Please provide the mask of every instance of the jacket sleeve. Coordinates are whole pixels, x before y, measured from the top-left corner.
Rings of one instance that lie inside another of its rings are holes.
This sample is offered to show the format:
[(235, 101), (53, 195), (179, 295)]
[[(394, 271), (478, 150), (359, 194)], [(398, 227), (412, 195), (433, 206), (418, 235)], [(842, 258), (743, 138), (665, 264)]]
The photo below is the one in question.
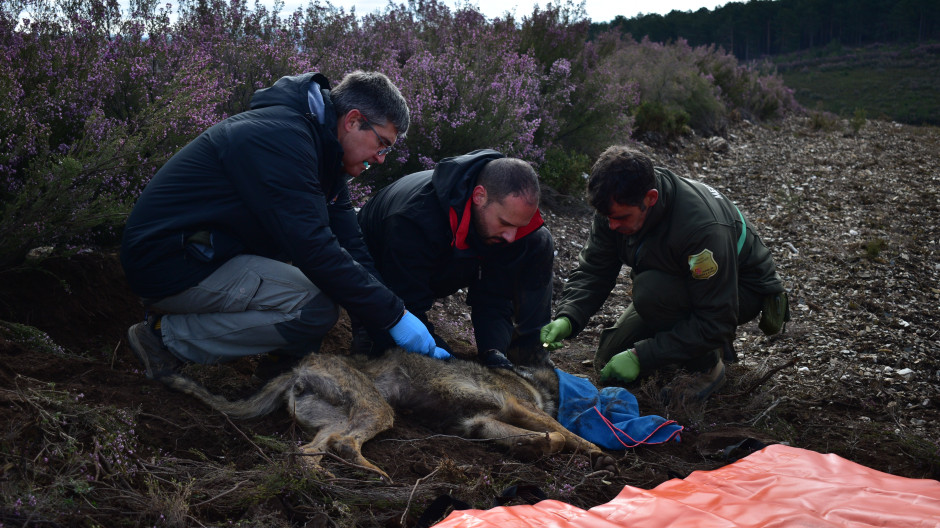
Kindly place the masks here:
[(348, 252), (353, 259), (364, 267), (372, 275), (381, 281), (381, 277), (376, 268), (375, 263), (365, 243), (358, 221), (356, 212), (353, 207), (348, 186), (344, 185), (338, 194), (328, 205), (329, 223), (333, 232), (337, 237), (340, 246)]
[(577, 267), (570, 275), (563, 291), (563, 295), (556, 313), (556, 317), (567, 317), (572, 325), (572, 336), (576, 335), (586, 326), (588, 321), (603, 304), (613, 289), (623, 264), (619, 255), (618, 246), (619, 235), (610, 229), (605, 216), (595, 213), (588, 241), (579, 254)]
[(255, 129), (231, 138), (229, 149), (222, 157), (226, 171), (231, 177), (239, 195), (249, 209), (247, 213), (255, 215), (265, 233), (309, 279), (335, 302), (360, 319), (367, 327), (388, 328), (396, 322), (404, 309), (402, 302), (344, 249), (331, 228), (326, 199), (319, 181), (317, 154), (312, 137), (304, 125), (286, 129), (282, 123), (262, 122), (252, 124)]
[[(651, 338), (637, 342), (635, 346), (642, 370), (657, 368), (672, 362), (690, 360), (722, 345), (723, 340), (732, 335), (736, 329), (738, 306), (737, 287), (736, 242), (725, 227), (714, 224), (700, 232), (685, 246), (674, 253), (674, 258), (680, 259), (689, 271), (685, 278), (691, 313), (688, 319), (682, 320), (667, 331), (659, 332)], [(688, 264), (689, 256), (701, 254), (706, 251), (710, 252), (716, 268), (714, 275), (704, 278), (697, 278)]]
[(495, 349), (503, 353), (507, 352), (513, 336), (513, 322), (512, 285), (507, 283), (506, 277), (495, 278), (491, 276), (495, 271), (484, 265), (481, 270), (481, 280), (472, 284), (468, 289), (467, 303), (471, 308), (471, 318), (477, 349), (481, 352)]
[(381, 263), (382, 281), (403, 300), (406, 308), (421, 319), (430, 310), (435, 299), (430, 280), (441, 258), (442, 249), (431, 235), (416, 220), (403, 215), (391, 215), (381, 222), (381, 231), (370, 235), (370, 237), (381, 238), (382, 242), (373, 255), (375, 261)]

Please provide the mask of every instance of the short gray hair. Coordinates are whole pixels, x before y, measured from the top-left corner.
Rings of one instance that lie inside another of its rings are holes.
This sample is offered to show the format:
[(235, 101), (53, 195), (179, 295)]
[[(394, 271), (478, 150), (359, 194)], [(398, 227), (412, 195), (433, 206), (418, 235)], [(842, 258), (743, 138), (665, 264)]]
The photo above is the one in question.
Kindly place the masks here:
[(353, 109), (358, 109), (367, 120), (380, 126), (384, 125), (390, 121), (397, 130), (399, 138), (405, 136), (410, 124), (410, 116), (407, 103), (400, 91), (386, 75), (378, 72), (366, 72), (357, 70), (345, 76), (340, 83), (335, 86), (331, 92), (331, 98), (338, 116), (344, 116)]

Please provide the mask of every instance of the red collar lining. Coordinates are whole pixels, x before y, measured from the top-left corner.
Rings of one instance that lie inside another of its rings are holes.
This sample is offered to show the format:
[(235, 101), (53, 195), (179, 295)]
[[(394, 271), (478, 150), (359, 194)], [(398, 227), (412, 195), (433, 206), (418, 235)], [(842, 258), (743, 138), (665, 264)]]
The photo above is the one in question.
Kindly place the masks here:
[[(472, 198), (467, 200), (464, 208), (463, 215), (458, 219), (456, 211), (453, 207), (449, 211), (449, 217), (451, 229), (454, 235), (452, 245), (459, 250), (464, 250), (469, 249), (466, 239), (470, 229), (471, 208)], [(517, 240), (526, 236), (542, 226), (544, 222), (538, 209), (537, 209), (530, 222), (525, 226), (519, 229), (516, 239)]]

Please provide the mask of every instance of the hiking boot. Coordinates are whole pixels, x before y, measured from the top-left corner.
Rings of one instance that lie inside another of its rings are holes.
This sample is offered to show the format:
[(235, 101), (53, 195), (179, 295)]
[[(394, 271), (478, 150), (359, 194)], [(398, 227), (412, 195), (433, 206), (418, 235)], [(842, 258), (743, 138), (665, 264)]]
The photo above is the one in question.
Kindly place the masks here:
[(131, 326), (127, 331), (129, 345), (134, 354), (144, 367), (146, 379), (158, 380), (176, 372), (185, 363), (171, 353), (164, 344), (158, 330), (153, 328), (156, 318), (149, 315), (146, 320)]
[(681, 383), (673, 383), (663, 389), (661, 395), (664, 403), (668, 403), (674, 398), (678, 398), (680, 402), (692, 403), (705, 401), (726, 383), (725, 366), (722, 360), (718, 359), (717, 365), (706, 371), (694, 374), (683, 379)]
[(722, 387), (726, 383), (725, 366), (721, 358), (716, 365), (708, 371), (696, 375), (694, 380), (686, 390), (698, 401), (704, 401), (713, 393)]
[(259, 382), (266, 382), (294, 368), (301, 359), (299, 356), (275, 352), (272, 352), (265, 355), (259, 359), (258, 364), (252, 376), (252, 381)]

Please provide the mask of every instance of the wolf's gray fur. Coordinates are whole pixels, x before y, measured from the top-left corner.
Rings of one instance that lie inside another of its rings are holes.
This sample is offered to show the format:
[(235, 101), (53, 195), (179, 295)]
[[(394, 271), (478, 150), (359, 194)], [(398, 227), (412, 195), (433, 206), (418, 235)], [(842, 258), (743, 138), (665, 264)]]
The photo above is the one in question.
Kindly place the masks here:
[(190, 378), (176, 373), (162, 380), (171, 387), (194, 396), (216, 409), (234, 418), (245, 419), (270, 413), (283, 403), (299, 424), (315, 438), (300, 449), (312, 465), (319, 465), (320, 453), (331, 452), (349, 462), (369, 469), (388, 479), (388, 474), (361, 456), (362, 444), (393, 425), (395, 409), (405, 409), (434, 429), (447, 433), (492, 440), (505, 447), (528, 454), (541, 455), (567, 451), (590, 455), (594, 468), (612, 470), (614, 461), (595, 445), (570, 432), (554, 419), (558, 403), (558, 377), (552, 368), (491, 369), (472, 362), (455, 359), (444, 361), (394, 349), (377, 358), (312, 353), (294, 369), (273, 379), (249, 399), (233, 402), (213, 394)]

